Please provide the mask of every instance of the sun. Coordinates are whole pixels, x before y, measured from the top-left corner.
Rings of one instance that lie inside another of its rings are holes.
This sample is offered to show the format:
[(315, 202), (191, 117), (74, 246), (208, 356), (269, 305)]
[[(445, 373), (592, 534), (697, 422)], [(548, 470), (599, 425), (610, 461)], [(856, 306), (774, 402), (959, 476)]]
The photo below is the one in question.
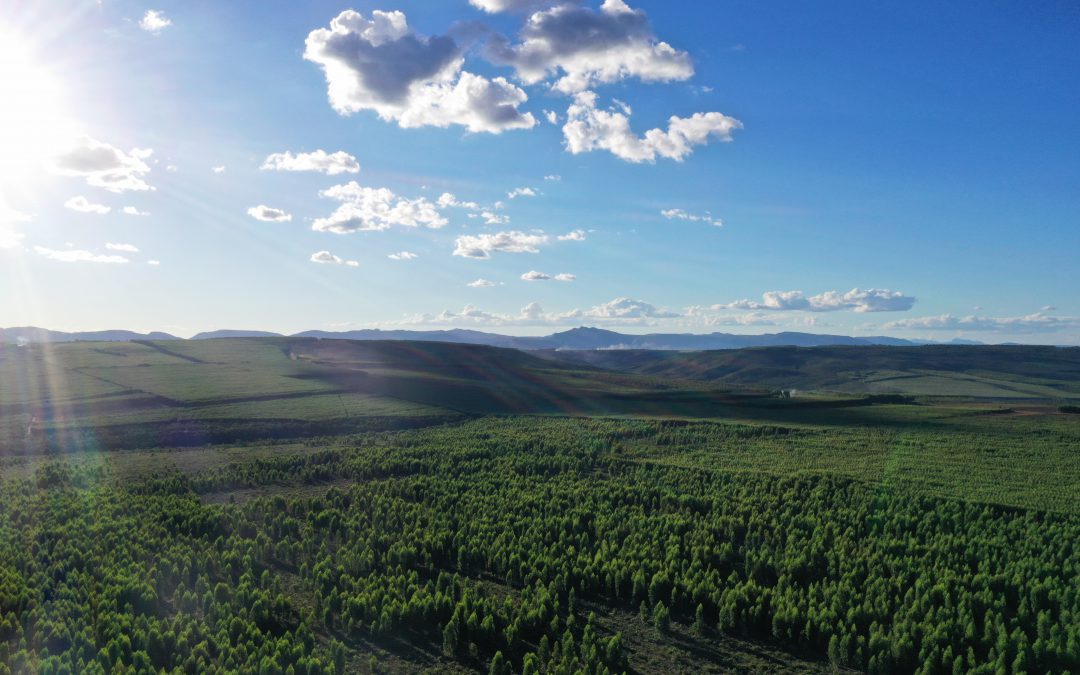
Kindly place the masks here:
[(17, 34), (0, 26), (0, 186), (8, 193), (28, 186), (41, 175), (48, 159), (70, 144), (78, 130), (66, 113), (60, 80), (38, 60), (29, 45)]

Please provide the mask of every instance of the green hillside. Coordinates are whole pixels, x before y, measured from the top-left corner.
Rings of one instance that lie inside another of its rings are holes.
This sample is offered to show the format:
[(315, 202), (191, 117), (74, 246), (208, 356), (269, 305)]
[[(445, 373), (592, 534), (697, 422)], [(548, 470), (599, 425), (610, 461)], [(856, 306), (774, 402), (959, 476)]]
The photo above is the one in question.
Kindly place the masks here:
[(675, 383), (647, 376), (607, 372), (592, 367), (554, 363), (516, 350), (457, 344), (393, 341), (357, 342), (286, 337), (196, 341), (42, 344), (0, 347), (0, 444), (9, 449), (108, 447), (151, 447), (305, 436), (424, 425), (478, 414), (619, 414), (712, 416), (726, 406), (763, 402), (761, 395), (734, 395), (697, 383)]
[(842, 346), (834, 347), (776, 347), (690, 352), (623, 350), (549, 352), (544, 355), (565, 362), (592, 365), (619, 371), (659, 377), (698, 380), (721, 386), (841, 392), (851, 394), (890, 394), (1020, 400), (1051, 400), (1080, 398), (1080, 348), (1029, 346), (969, 346), (933, 345), (917, 347)]

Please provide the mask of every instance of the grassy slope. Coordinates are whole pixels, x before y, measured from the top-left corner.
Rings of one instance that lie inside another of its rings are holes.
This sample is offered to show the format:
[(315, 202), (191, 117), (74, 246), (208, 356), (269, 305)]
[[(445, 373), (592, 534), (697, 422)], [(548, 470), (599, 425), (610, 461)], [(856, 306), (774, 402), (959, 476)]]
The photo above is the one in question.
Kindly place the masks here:
[(603, 414), (712, 416), (722, 406), (756, 401), (759, 397), (733, 396), (698, 383), (677, 384), (651, 377), (604, 372), (594, 368), (559, 364), (515, 350), (456, 344), (388, 341), (368, 342), (282, 338), (104, 344), (86, 343), (1, 348), (0, 355), (0, 446), (7, 449), (151, 447), (306, 436), (429, 424), (475, 414)]
[(1030, 346), (934, 346), (918, 347), (777, 347), (696, 352), (616, 351), (550, 353), (546, 356), (569, 362), (585, 363), (619, 371), (664, 377), (700, 380), (723, 386), (746, 386), (874, 394), (891, 393), (925, 396), (933, 395), (1009, 399), (1061, 399), (1080, 398), (1080, 349)]

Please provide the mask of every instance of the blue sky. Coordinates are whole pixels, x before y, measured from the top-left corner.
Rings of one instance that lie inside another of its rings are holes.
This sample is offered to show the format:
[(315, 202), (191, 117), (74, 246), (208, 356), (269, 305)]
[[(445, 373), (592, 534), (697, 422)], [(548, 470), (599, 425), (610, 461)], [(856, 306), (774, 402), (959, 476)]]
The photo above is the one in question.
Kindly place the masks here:
[(0, 182), (0, 326), (40, 325), (63, 330), (127, 328), (188, 334), (223, 327), (273, 330), (467, 327), (527, 335), (592, 324), (630, 332), (814, 332), (1080, 344), (1080, 77), (1080, 10), (1066, 3), (816, 3), (488, 0), (369, 2), (92, 2), (0, 3), (0, 87), (11, 101), (0, 116)]

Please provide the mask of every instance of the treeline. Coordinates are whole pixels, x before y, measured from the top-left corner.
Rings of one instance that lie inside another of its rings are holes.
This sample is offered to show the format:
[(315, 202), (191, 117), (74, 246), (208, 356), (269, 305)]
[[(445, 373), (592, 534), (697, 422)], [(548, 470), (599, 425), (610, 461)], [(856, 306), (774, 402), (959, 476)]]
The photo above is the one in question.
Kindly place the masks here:
[[(1056, 673), (1080, 670), (1080, 518), (910, 495), (838, 478), (737, 475), (648, 463), (621, 452), (622, 444), (654, 433), (666, 444), (692, 442), (696, 425), (520, 419), (482, 420), (455, 427), (373, 436), (305, 455), (240, 463), (189, 476), (168, 473), (132, 484), (117, 483), (99, 470), (48, 465), (29, 478), (7, 480), (0, 492), (0, 661), (12, 672), (178, 672), (344, 673), (366, 665), (365, 642), (425, 644), (449, 663), (491, 673), (619, 673), (630, 669), (635, 646), (585, 607), (635, 616), (662, 632), (683, 623), (704, 643), (730, 633), (782, 644), (841, 666), (876, 673)], [(317, 498), (266, 497), (222, 505), (203, 504), (199, 492), (352, 479), (349, 489), (331, 488)], [(702, 424), (701, 434), (783, 436), (783, 430), (718, 430)]]

